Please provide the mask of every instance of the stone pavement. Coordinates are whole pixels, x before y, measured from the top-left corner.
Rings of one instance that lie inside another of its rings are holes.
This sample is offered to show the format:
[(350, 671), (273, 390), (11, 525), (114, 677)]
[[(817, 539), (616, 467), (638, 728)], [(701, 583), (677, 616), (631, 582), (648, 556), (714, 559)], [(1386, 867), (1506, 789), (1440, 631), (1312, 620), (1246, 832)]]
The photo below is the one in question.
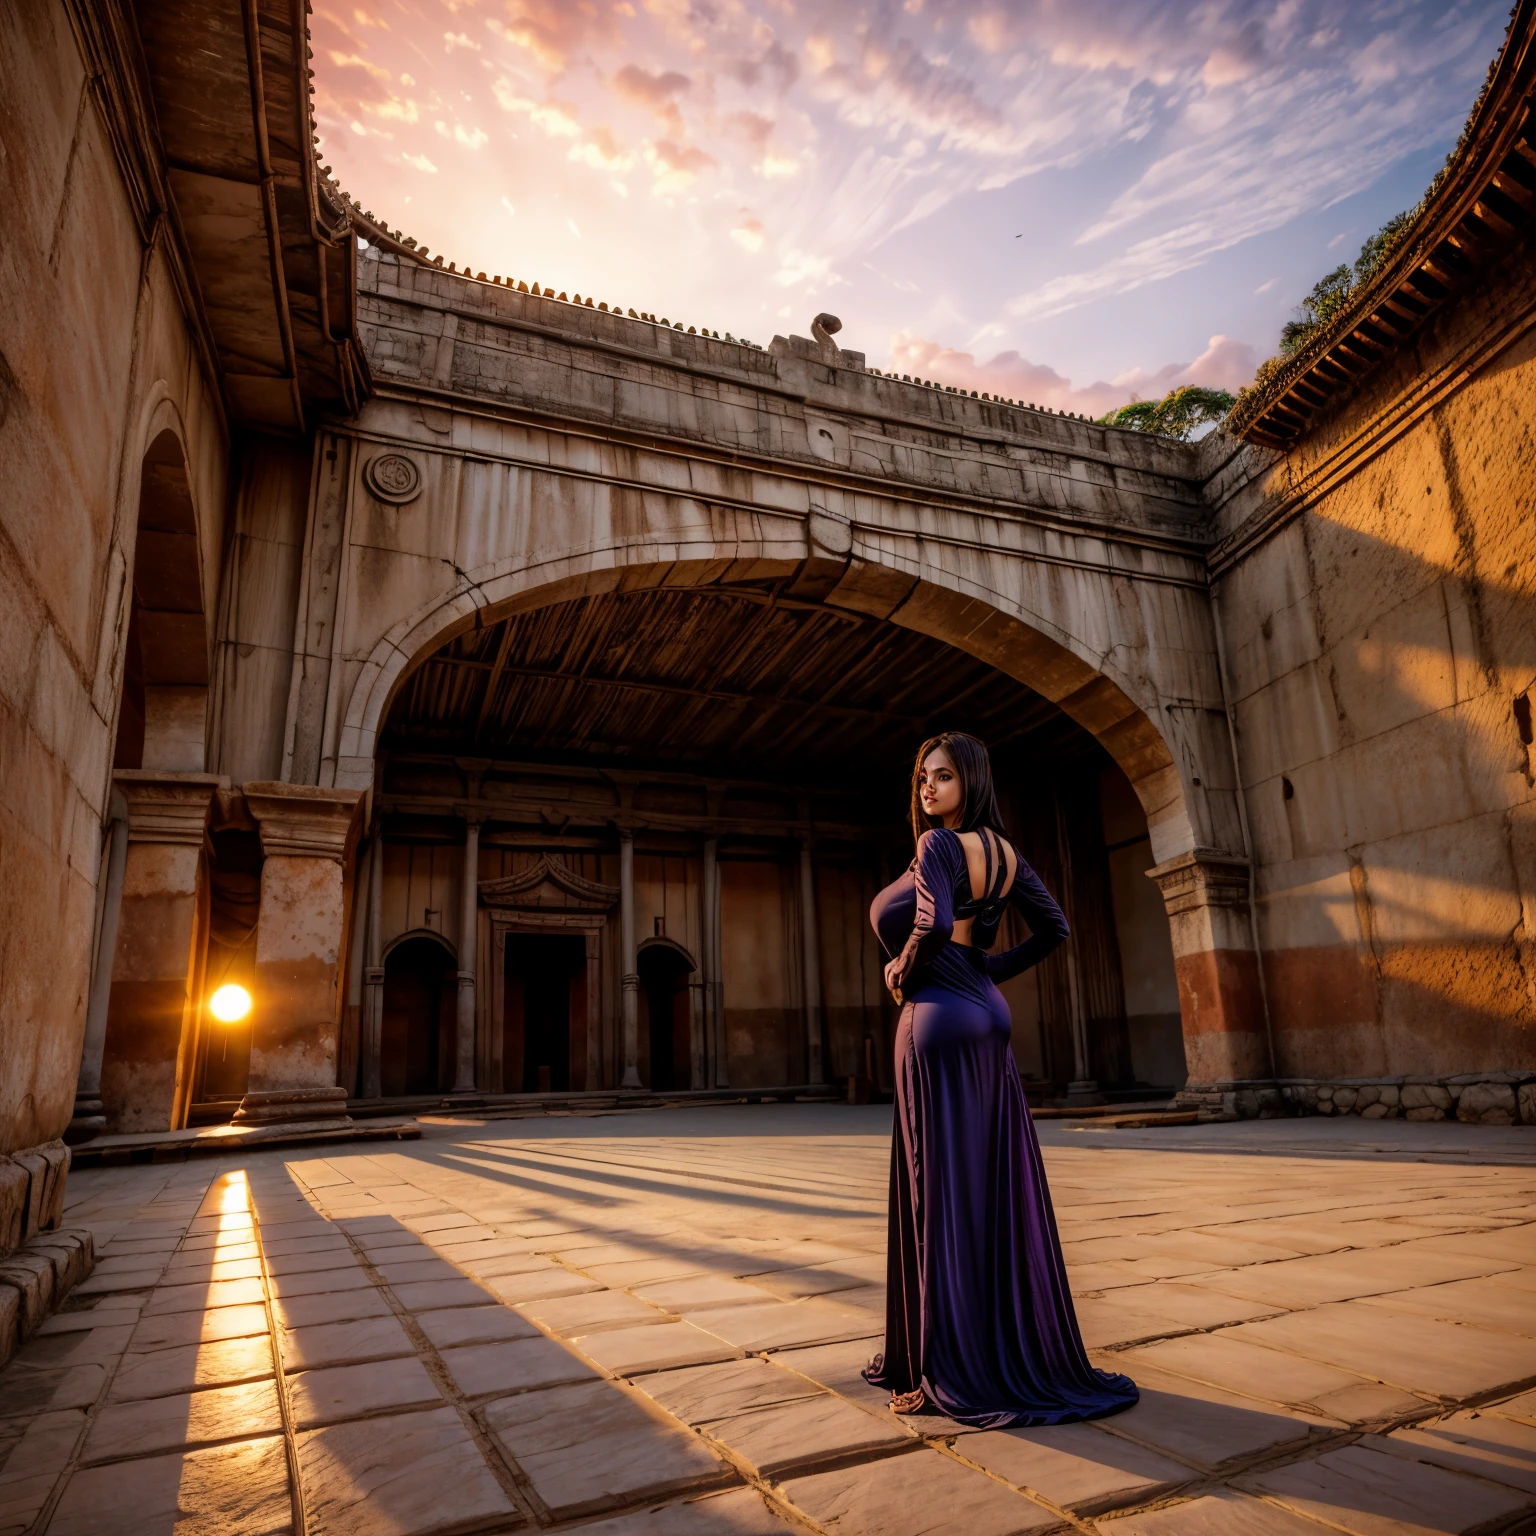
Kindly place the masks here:
[(896, 1420), (857, 1374), (881, 1333), (889, 1108), (782, 1105), (429, 1125), (419, 1144), (86, 1171), (71, 1178), (69, 1221), (94, 1231), (98, 1268), (0, 1377), (0, 1536), (256, 1536), (300, 1530), (320, 1536), (566, 1529), (625, 1536), (814, 1531), (850, 1536), (1098, 1531), (1103, 1536), (1304, 1536), (1527, 1530), (1536, 1510), (1536, 1132), (1321, 1120), (1115, 1132), (1062, 1122), (1040, 1125), (1081, 1322), (1095, 1358), (1138, 1379), (1142, 1403), (1111, 1421), (1042, 1431), (969, 1432), (939, 1418)]

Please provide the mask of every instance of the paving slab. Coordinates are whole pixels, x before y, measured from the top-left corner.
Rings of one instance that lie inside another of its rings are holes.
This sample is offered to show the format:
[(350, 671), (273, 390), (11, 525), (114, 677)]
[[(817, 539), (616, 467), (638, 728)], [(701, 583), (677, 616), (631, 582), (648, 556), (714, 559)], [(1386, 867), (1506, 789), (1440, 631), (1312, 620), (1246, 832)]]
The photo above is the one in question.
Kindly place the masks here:
[(1536, 1424), (1536, 1389), (1502, 1401), (1486, 1404), (1481, 1411), (1519, 1420), (1527, 1423)]
[(1229, 1489), (1224, 1489), (1212, 1494), (1149, 1511), (1096, 1521), (1101, 1536), (1327, 1536), (1334, 1527), (1323, 1526), (1292, 1511)]
[(191, 1448), (258, 1435), (282, 1433), (282, 1420), (274, 1380), (269, 1379), (134, 1402), (108, 1403), (95, 1415), (81, 1461), (89, 1464)]
[(741, 1350), (716, 1335), (686, 1322), (663, 1322), (597, 1332), (576, 1337), (573, 1342), (580, 1351), (604, 1370), (615, 1375), (630, 1375), (729, 1359), (740, 1354)]
[(632, 1384), (684, 1423), (699, 1425), (754, 1409), (816, 1396), (821, 1390), (812, 1382), (760, 1359), (748, 1358), (637, 1376)]
[(1119, 1353), (1125, 1372), (1135, 1378), (1141, 1362), (1245, 1396), (1310, 1410), (1351, 1423), (1365, 1423), (1423, 1409), (1426, 1400), (1400, 1388), (1388, 1386), (1337, 1367), (1233, 1337), (1229, 1329), (1210, 1334), (1199, 1334), (1154, 1343)]
[(546, 1269), (520, 1272), (486, 1278), (485, 1286), (500, 1299), (510, 1305), (601, 1290), (605, 1288), (595, 1280), (574, 1273), (560, 1266), (551, 1266)]
[(642, 1285), (634, 1287), (634, 1294), (644, 1300), (669, 1311), (680, 1313), (710, 1309), (721, 1306), (763, 1305), (768, 1298), (763, 1288), (749, 1282), (718, 1275), (705, 1275)]
[[(1140, 1394), (1139, 1402), (1102, 1423), (1104, 1432), (1117, 1434), (1206, 1471), (1283, 1447), (1304, 1445), (1317, 1432), (1312, 1420), (1279, 1407), (1269, 1408), (1253, 1400), (1143, 1365), (1134, 1375)], [(1117, 1368), (1118, 1356), (1105, 1356), (1093, 1361), (1101, 1368)]]
[(411, 1341), (397, 1319), (391, 1316), (312, 1325), (283, 1331), (279, 1343), (286, 1371), (291, 1371), (407, 1355), (415, 1352)]
[(298, 1452), (308, 1517), (313, 1536), (426, 1536), (521, 1523), (516, 1506), (495, 1477), (455, 1409), (446, 1405), (432, 1410), (391, 1415), (381, 1419), (335, 1425), (300, 1434)]
[(909, 1452), (846, 1468), (784, 1479), (780, 1490), (789, 1502), (833, 1536), (955, 1536), (1016, 1536), (1060, 1528), (1061, 1517), (989, 1477), (924, 1446)]
[(572, 1337), (606, 1330), (671, 1322), (665, 1312), (621, 1291), (600, 1290), (524, 1303), (518, 1310), (554, 1333)]
[(457, 1276), (453, 1278), (417, 1281), (392, 1285), (391, 1289), (399, 1304), (412, 1312), (464, 1306), (478, 1306), (486, 1304), (491, 1298), (486, 1289), (465, 1277)]
[(280, 1300), (326, 1293), (374, 1288), (374, 1282), (355, 1259), (350, 1258), (343, 1262), (332, 1263), (317, 1269), (285, 1274), (273, 1274), (271, 1281), (274, 1296)]
[(18, 1426), (14, 1435), (6, 1434), (0, 1452), (0, 1529), (8, 1533), (27, 1531), (35, 1522), (73, 1454), (85, 1421), (85, 1412), (79, 1408), (41, 1413)]
[(160, 1536), (173, 1531), (193, 1536), (284, 1536), (292, 1530), (292, 1506), (289, 1492), (287, 1459), (282, 1438), (276, 1436), (83, 1469), (70, 1478), (48, 1529), (49, 1536)]
[(376, 1288), (363, 1289), (275, 1299), (274, 1306), (278, 1320), (285, 1328), (296, 1328), (330, 1322), (340, 1322), (393, 1315), (387, 1299)]
[(413, 1282), (440, 1280), (457, 1280), (463, 1278), (462, 1271), (452, 1264), (434, 1255), (404, 1259), (372, 1259), (374, 1266), (385, 1281), (392, 1286)]
[(1018, 1488), (1070, 1513), (1085, 1516), (1133, 1503), (1144, 1503), (1172, 1494), (1196, 1476), (1189, 1467), (1087, 1424), (1069, 1424), (1046, 1429), (1012, 1429), (988, 1431), (967, 1436), (956, 1448), (958, 1455)]
[(123, 1357), (111, 1384), (110, 1397), (113, 1402), (168, 1396), (203, 1388), (259, 1379), (274, 1374), (269, 1337), (263, 1335), (176, 1346), (140, 1353), (128, 1353)]
[(1458, 1536), (1513, 1517), (1529, 1505), (1525, 1495), (1358, 1443), (1308, 1460), (1237, 1480), (1239, 1489), (1268, 1496), (1287, 1507), (1357, 1536), (1413, 1536), (1426, 1531)]
[(711, 1421), (704, 1427), (707, 1437), (723, 1446), (762, 1477), (779, 1477), (794, 1470), (861, 1452), (876, 1453), (910, 1443), (910, 1437), (891, 1415), (883, 1420), (831, 1394), (823, 1394), (758, 1408)]
[(1427, 1239), (1396, 1244), (1388, 1250), (1345, 1251), (1224, 1271), (1208, 1277), (1206, 1284), (1234, 1295), (1283, 1307), (1306, 1307), (1474, 1277), (1509, 1265), (1508, 1261), (1430, 1246), (1446, 1239)]
[(136, 1351), (148, 1351), (166, 1347), (265, 1334), (268, 1328), (266, 1307), (260, 1303), (237, 1306), (213, 1308), (206, 1311), (190, 1311), (148, 1316), (138, 1323), (133, 1333), (130, 1347)]
[(1369, 1305), (1384, 1307), (1390, 1310), (1465, 1324), (1469, 1323), (1511, 1334), (1536, 1337), (1536, 1303), (1528, 1291), (1499, 1283), (1505, 1276), (1493, 1276), (1399, 1291), (1367, 1299)]
[(1354, 1301), (1321, 1306), (1307, 1311), (1238, 1326), (1229, 1331), (1234, 1338), (1249, 1340), (1318, 1360), (1407, 1389), (1460, 1400), (1536, 1378), (1536, 1340), (1479, 1328), (1466, 1328), (1424, 1316), (1406, 1324), (1403, 1313)]
[(436, 1406), (442, 1399), (439, 1390), (421, 1362), (414, 1357), (376, 1362), (323, 1368), (295, 1373), (287, 1381), (294, 1420), (299, 1428), (309, 1428), (393, 1409), (422, 1405)]
[(415, 1320), (433, 1344), (441, 1349), (459, 1345), (541, 1337), (538, 1329), (514, 1310), (498, 1305), (426, 1311), (415, 1314)]
[(440, 1350), (440, 1357), (460, 1391), (469, 1396), (543, 1388), (596, 1378), (598, 1373), (574, 1351), (555, 1340), (542, 1336), (494, 1343), (478, 1343)]
[(735, 1473), (715, 1457), (696, 1436), (679, 1428), (637, 1394), (618, 1383), (599, 1381), (517, 1395), (492, 1402), (484, 1410), (487, 1427), (528, 1478), (533, 1490), (555, 1519), (562, 1519), (735, 1479)]
[(1461, 1412), (1431, 1424), (1398, 1430), (1385, 1437), (1373, 1437), (1369, 1443), (1376, 1449), (1397, 1453), (1524, 1491), (1528, 1495), (1536, 1496), (1536, 1427), (1495, 1413)]
[(706, 1495), (701, 1498), (600, 1521), (582, 1527), (583, 1536), (786, 1536), (794, 1528), (770, 1509), (763, 1496), (754, 1489), (747, 1488)]
[(193, 1284), (160, 1286), (148, 1299), (143, 1310), (144, 1316), (157, 1316), (184, 1311), (205, 1311), (213, 1308), (260, 1303), (264, 1301), (263, 1285), (258, 1278)]
[(737, 1307), (709, 1309), (684, 1317), (730, 1343), (749, 1351), (765, 1351), (876, 1336), (883, 1333), (883, 1322), (872, 1322), (870, 1316), (856, 1309), (812, 1298), (801, 1302), (777, 1302), (758, 1307)]

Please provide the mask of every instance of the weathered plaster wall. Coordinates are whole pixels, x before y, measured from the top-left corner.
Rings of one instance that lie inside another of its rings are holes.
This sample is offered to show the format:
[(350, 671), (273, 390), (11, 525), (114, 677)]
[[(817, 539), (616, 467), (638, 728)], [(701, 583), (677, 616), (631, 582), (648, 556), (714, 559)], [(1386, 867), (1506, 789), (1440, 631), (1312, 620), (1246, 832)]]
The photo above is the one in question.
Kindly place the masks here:
[(7, 233), (0, 247), (0, 459), (5, 465), (6, 495), (0, 499), (0, 1062), (0, 1152), (30, 1146), (59, 1135), (71, 1116), (90, 975), (97, 878), (134, 549), (141, 456), (154, 435), (168, 426), (183, 442), (199, 525), (206, 612), (215, 594), (226, 454), (218, 409), (198, 369), (161, 246), (145, 249), (62, 4), (31, 4), (0, 9), (0, 117), (7, 137), (0, 178)]
[(1532, 758), (1516, 706), (1536, 684), (1536, 337), (1536, 270), (1527, 254), (1458, 302), (1282, 463), (1250, 449), (1218, 472), (1225, 567), (1217, 584), (1242, 766), (1258, 859), (1259, 921), (1280, 1075), (1324, 1077), (1462, 1073), (1536, 1068), (1536, 803)]

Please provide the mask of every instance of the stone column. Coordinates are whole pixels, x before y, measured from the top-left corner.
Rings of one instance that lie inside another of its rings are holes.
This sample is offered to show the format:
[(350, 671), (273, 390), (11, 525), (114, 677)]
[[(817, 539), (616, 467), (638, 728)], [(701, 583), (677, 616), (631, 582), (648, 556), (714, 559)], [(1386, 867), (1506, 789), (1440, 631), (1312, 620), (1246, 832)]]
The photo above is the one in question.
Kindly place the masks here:
[(642, 1086), (638, 1072), (638, 993), (633, 834), (625, 829), (620, 835), (621, 940), (623, 1073), (621, 1088), (638, 1088)]
[(122, 769), (113, 778), (127, 809), (127, 832), (115, 946), (98, 961), (111, 978), (98, 1083), (109, 1130), (137, 1133), (178, 1129), (178, 1111), (189, 1103), (195, 1053), (186, 1048), (196, 1028), (203, 999), (193, 995), (200, 948), (207, 940), (199, 910), (204, 906), (204, 849), (207, 823), (215, 791), (229, 782), (215, 775)]
[(114, 790), (107, 850), (101, 877), (104, 883), (95, 957), (74, 1113), (65, 1139), (78, 1142), (104, 1131), (106, 1123), (101, 1094), (102, 1067), (129, 839), (128, 806), (120, 791)]
[(729, 1087), (729, 1080), (723, 1002), (723, 984), (721, 974), (721, 886), (717, 839), (708, 838), (704, 846), (702, 964), (705, 975), (706, 1032), (711, 1063), (713, 1087)]
[(352, 847), (361, 791), (260, 781), (245, 785), (246, 802), (259, 827), (264, 858), (256, 955), (249, 1092), (235, 1118), (241, 1124), (345, 1117), (346, 1091), (337, 1085), (342, 993), (340, 965), (344, 936), (345, 864)]
[(1190, 1089), (1267, 1079), (1272, 1072), (1250, 915), (1248, 863), (1239, 857), (1204, 847), (1168, 860), (1147, 872), (1160, 888), (1169, 914)]
[(825, 1082), (822, 1050), (822, 997), (814, 870), (811, 841), (807, 838), (802, 840), (800, 861), (802, 966), (806, 1043), (807, 1083), (815, 1085)]
[(471, 815), (466, 817), (466, 839), (460, 891), (459, 958), (455, 1043), (454, 1093), (474, 1093), (475, 1087), (477, 1006), (478, 867), (481, 820)]
[(382, 899), (384, 848), (381, 828), (376, 827), (370, 842), (369, 861), (369, 883), (367, 896), (363, 1008), (360, 1031), (359, 1096), (364, 1099), (381, 1098), (381, 1063), (384, 972), (382, 961)]

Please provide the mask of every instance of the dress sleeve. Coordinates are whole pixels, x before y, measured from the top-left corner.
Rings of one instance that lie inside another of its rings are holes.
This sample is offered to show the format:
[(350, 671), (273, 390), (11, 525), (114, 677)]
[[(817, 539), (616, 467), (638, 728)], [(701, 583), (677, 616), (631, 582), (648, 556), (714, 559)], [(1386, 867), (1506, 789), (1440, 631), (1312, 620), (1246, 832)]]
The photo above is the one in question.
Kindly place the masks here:
[(910, 974), (931, 962), (949, 940), (953, 929), (953, 906), (957, 872), (964, 869), (964, 851), (957, 836), (941, 828), (925, 832), (919, 840), (915, 886), (915, 916), (912, 932), (901, 952), (886, 966), (884, 976), (887, 987), (894, 993), (902, 988)]
[(1069, 928), (1062, 910), (1030, 867), (1015, 851), (1017, 865), (1015, 877), (1007, 897), (1009, 904), (1023, 916), (1031, 931), (1031, 936), (1017, 946), (987, 957), (987, 973), (994, 983), (1005, 981), (1038, 964), (1069, 937)]

